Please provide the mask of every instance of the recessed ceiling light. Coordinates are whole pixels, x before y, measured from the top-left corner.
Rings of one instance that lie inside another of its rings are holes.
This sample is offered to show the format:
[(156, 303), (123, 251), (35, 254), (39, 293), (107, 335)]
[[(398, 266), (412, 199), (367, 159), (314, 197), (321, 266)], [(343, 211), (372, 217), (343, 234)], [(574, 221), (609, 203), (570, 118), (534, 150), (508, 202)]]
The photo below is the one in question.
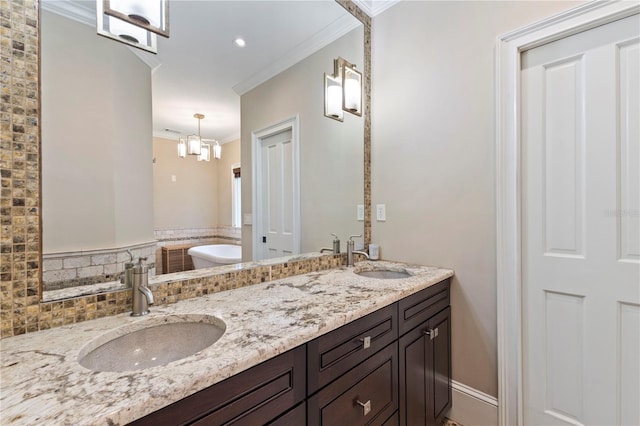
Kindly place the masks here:
[(237, 38), (233, 40), (233, 44), (238, 47), (242, 48), (246, 46), (246, 43), (244, 39), (240, 37)]

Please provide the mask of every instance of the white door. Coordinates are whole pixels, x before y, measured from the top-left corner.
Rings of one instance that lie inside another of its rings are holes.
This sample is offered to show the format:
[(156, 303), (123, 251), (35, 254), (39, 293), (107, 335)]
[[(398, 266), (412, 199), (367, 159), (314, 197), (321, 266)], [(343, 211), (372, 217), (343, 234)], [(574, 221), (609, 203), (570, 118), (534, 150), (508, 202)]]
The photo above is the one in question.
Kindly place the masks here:
[(294, 158), (292, 139), (292, 131), (290, 128), (261, 139), (261, 203), (261, 224), (259, 228), (262, 232), (259, 252), (261, 253), (260, 259), (264, 259), (292, 255), (294, 251)]
[(640, 63), (639, 16), (631, 17), (550, 43), (523, 53), (521, 74), (523, 186), (522, 212), (523, 412), (525, 425), (640, 425)]

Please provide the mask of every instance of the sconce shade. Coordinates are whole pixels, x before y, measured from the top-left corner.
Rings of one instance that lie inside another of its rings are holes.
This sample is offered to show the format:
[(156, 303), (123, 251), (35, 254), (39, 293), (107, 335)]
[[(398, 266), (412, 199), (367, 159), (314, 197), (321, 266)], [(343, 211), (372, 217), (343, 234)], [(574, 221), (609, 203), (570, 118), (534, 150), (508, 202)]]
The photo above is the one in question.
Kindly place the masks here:
[(168, 38), (169, 36), (169, 7), (168, 0), (95, 0), (99, 3), (103, 3), (104, 10), (104, 14), (114, 17), (143, 29)]
[(202, 144), (201, 139), (198, 135), (189, 135), (187, 138), (187, 154), (192, 155), (201, 155), (202, 148)]
[(343, 99), (342, 109), (347, 112), (360, 116), (362, 115), (362, 74), (355, 69), (355, 66), (345, 63), (342, 70), (342, 81)]
[(178, 154), (179, 158), (186, 158), (187, 152), (187, 146), (186, 141), (184, 138), (180, 138), (180, 139), (177, 146)]
[(126, 44), (152, 53), (157, 53), (157, 39), (156, 35), (144, 29), (113, 16), (109, 16), (104, 13), (103, 4), (102, 0), (96, 0), (96, 28), (97, 34)]
[(342, 99), (342, 89), (340, 79), (329, 75), (325, 74), (325, 109), (324, 116), (340, 121), (343, 121)]
[(201, 147), (201, 154), (197, 156), (197, 161), (210, 161), (211, 156), (210, 154), (211, 150), (211, 146), (208, 144), (202, 144)]
[(215, 145), (213, 147), (213, 157), (217, 160), (221, 159), (221, 145), (216, 141)]

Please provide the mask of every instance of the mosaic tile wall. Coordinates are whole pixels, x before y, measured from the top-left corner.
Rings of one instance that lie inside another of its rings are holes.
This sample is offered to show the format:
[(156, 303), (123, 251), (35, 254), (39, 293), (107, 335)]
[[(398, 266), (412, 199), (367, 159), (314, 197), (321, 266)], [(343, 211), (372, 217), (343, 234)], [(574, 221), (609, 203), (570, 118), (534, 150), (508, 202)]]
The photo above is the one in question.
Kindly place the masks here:
[(1, 264), (0, 299), (0, 329), (2, 337), (38, 330), (39, 305), (40, 239), (39, 183), (40, 179), (39, 148), (39, 89), (38, 85), (39, 47), (38, 0), (0, 0), (0, 96), (1, 104), (0, 117), (1, 135), (0, 139), (1, 213), (0, 260)]
[[(60, 301), (40, 303), (41, 254), (40, 221), (39, 64), (39, 39), (38, 0), (0, 0), (0, 177), (1, 181), (0, 226), (0, 338), (8, 337), (125, 312), (131, 308), (131, 291), (127, 290), (81, 297)], [(215, 292), (323, 269), (330, 269), (344, 264), (346, 255), (323, 257), (250, 268), (211, 276), (158, 284), (152, 288), (158, 304), (170, 303)], [(371, 242), (370, 154), (371, 132), (370, 119), (371, 19), (349, 0), (336, 0), (365, 24), (365, 77), (364, 81), (365, 137), (365, 244)]]

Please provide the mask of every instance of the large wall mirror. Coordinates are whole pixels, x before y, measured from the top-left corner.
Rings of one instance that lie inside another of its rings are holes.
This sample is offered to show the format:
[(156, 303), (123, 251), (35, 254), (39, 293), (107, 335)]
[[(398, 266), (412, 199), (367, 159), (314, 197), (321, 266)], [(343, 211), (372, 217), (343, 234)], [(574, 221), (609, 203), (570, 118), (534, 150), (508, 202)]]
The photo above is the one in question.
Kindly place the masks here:
[[(364, 26), (335, 1), (284, 2), (280, 1), (171, 1), (171, 37), (158, 39), (157, 56), (95, 34), (95, 1), (42, 1), (41, 10), (42, 238), (43, 268), (43, 301), (117, 288), (130, 249), (134, 257), (146, 257), (160, 280), (172, 280), (161, 253), (180, 253), (181, 247), (222, 244), (242, 247), (236, 260), (244, 262), (288, 254), (315, 252), (330, 246), (335, 232), (345, 242), (349, 235), (363, 233), (364, 221), (357, 217), (358, 205), (364, 205), (364, 118), (345, 113), (343, 122), (324, 117), (324, 74), (333, 72), (333, 59), (341, 57), (364, 69)], [(177, 140), (199, 131), (202, 138), (222, 146), (222, 158), (200, 161), (194, 156), (178, 157)], [(280, 250), (264, 249), (259, 245), (293, 232), (292, 244)], [(273, 194), (285, 189), (291, 198), (277, 199)], [(236, 37), (244, 37), (247, 46), (239, 47), (233, 43)], [(282, 178), (283, 171), (293, 177), (291, 181)], [(194, 114), (206, 116), (199, 123)]]

